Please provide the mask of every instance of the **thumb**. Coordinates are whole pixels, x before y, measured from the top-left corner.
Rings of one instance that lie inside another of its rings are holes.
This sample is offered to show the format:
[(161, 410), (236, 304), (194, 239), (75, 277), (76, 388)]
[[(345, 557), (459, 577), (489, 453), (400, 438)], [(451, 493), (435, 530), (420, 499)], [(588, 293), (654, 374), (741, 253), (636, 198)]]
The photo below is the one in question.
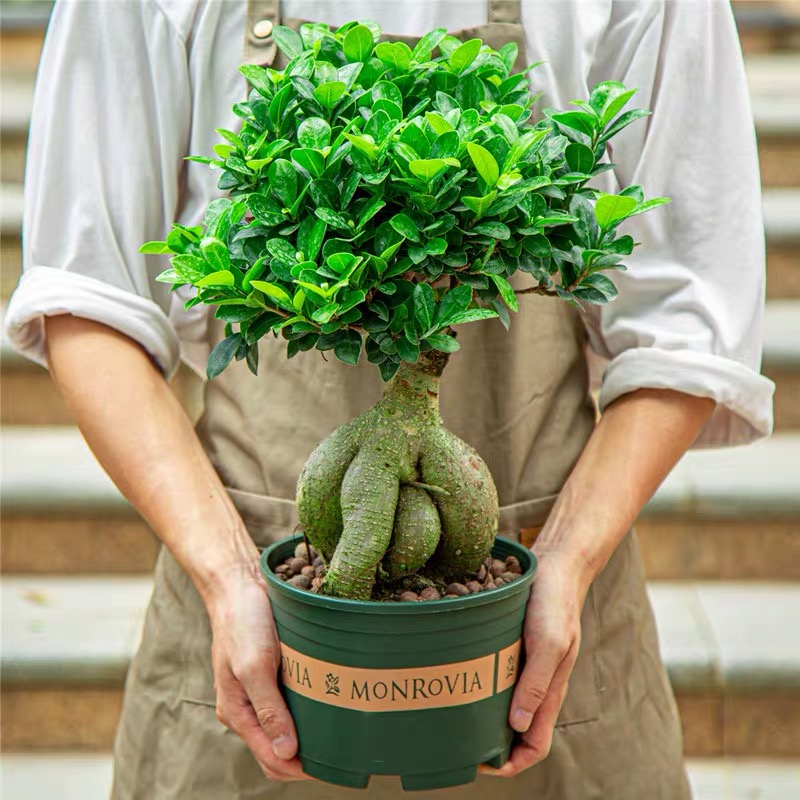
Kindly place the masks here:
[(278, 687), (276, 671), (272, 659), (266, 657), (258, 661), (256, 665), (244, 671), (243, 676), (238, 676), (254, 710), (259, 725), (271, 742), (275, 756), (283, 760), (290, 760), (297, 754), (298, 744), (294, 723)]

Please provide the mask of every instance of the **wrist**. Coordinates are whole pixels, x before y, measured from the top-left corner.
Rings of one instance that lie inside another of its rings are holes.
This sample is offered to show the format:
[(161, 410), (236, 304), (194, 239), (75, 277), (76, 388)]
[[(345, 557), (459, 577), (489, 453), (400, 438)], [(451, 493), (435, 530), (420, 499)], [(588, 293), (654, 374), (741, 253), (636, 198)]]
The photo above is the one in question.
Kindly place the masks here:
[(225, 536), (220, 536), (218, 529), (213, 531), (205, 538), (206, 544), (198, 548), (191, 559), (191, 564), (187, 570), (204, 603), (209, 611), (232, 593), (246, 586), (256, 584), (266, 592), (266, 582), (261, 573), (260, 566), (260, 553), (247, 532), (242, 528), (237, 528)]
[(571, 543), (551, 543), (546, 540), (541, 542), (537, 539), (531, 549), (538, 562), (537, 570), (553, 570), (558, 572), (567, 580), (575, 586), (576, 593), (582, 598), (586, 595), (589, 587), (599, 571), (594, 568), (586, 552), (578, 545)]

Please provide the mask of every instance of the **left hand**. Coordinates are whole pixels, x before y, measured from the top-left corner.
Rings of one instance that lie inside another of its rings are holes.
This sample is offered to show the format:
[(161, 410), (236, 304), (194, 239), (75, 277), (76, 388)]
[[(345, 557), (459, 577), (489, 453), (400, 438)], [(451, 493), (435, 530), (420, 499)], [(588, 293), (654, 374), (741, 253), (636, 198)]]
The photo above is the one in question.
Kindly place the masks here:
[(526, 656), (526, 662), (512, 698), (509, 720), (511, 727), (520, 734), (506, 763), (499, 770), (482, 764), (480, 773), (500, 777), (512, 777), (546, 758), (550, 751), (555, 723), (567, 692), (569, 678), (577, 658), (581, 637), (580, 617), (588, 586), (574, 563), (556, 554), (539, 554), (539, 563), (527, 610), (523, 639)]

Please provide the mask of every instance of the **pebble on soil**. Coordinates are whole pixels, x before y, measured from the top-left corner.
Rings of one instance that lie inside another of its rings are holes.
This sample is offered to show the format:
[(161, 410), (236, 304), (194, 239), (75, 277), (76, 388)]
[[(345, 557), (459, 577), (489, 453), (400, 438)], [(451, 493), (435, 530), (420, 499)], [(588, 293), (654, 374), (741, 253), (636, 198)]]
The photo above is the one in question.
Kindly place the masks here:
[[(487, 557), (476, 572), (465, 576), (463, 582), (435, 580), (417, 575), (408, 576), (388, 586), (384, 585), (377, 590), (372, 599), (384, 601), (415, 602), (464, 597), (507, 585), (520, 577), (523, 571), (517, 557), (510, 556), (504, 560)], [(324, 581), (325, 565), (323, 558), (314, 547), (304, 541), (297, 545), (293, 554), (275, 568), (274, 573), (277, 578), (297, 588), (319, 594)]]

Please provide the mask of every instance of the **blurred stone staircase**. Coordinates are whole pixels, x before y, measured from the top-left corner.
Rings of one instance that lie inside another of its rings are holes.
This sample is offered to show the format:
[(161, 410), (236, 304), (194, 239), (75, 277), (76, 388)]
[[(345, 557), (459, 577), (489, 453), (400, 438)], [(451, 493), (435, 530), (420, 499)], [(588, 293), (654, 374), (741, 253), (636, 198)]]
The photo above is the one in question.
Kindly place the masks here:
[[(745, 51), (759, 139), (768, 245), (768, 298), (764, 372), (777, 382), (775, 438), (749, 448), (689, 454), (663, 485), (638, 524), (663, 651), (682, 714), (691, 777), (698, 800), (785, 800), (800, 796), (800, 252), (800, 12), (797, 2), (737, 2), (736, 7)], [(17, 356), (0, 345), (0, 419), (3, 425), (1, 506), (2, 603), (2, 747), (0, 795), (10, 799), (105, 798), (111, 769), (109, 753), (120, 706), (122, 681), (139, 634), (157, 547), (157, 540), (104, 475), (73, 426), (45, 371)], [(32, 85), (49, 3), (5, 3), (0, 54), (0, 294), (5, 301), (18, 279), (24, 155)]]

